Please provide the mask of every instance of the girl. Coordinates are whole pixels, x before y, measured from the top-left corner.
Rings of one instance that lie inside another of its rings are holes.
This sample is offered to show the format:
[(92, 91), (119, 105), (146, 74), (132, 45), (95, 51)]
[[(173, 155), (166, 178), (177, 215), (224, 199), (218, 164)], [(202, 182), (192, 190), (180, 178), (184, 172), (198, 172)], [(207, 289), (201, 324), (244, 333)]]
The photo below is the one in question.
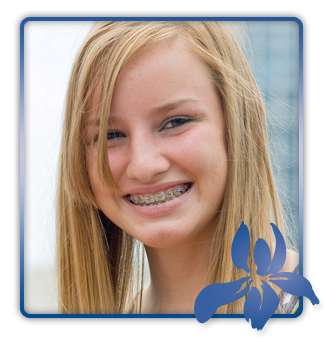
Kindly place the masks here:
[[(94, 25), (75, 60), (68, 89), (61, 151), (57, 211), (57, 246), (60, 304), (61, 313), (120, 313), (193, 314), (196, 296), (207, 284), (233, 281), (246, 275), (245, 270), (236, 270), (231, 259), (231, 246), (234, 236), (242, 221), (249, 227), (252, 247), (259, 238), (266, 239), (273, 253), (275, 247), (270, 222), (274, 223), (284, 232), (284, 224), (270, 164), (265, 113), (260, 93), (243, 54), (229, 26), (223, 22), (101, 22)], [(245, 297), (238, 301), (220, 308), (216, 313), (242, 313)], [(285, 270), (292, 271), (297, 263), (297, 256), (289, 251)], [(251, 249), (249, 266), (256, 285), (260, 285)], [(145, 286), (144, 262), (147, 255), (150, 273), (149, 285)]]

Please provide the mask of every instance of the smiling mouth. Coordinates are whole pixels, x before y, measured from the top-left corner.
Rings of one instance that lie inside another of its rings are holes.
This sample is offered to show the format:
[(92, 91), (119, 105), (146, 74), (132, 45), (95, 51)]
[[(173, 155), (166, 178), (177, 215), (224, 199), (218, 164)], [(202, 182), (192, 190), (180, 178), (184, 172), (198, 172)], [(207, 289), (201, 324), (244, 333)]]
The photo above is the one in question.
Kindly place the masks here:
[(150, 206), (159, 205), (173, 200), (179, 197), (189, 190), (191, 188), (192, 184), (193, 183), (186, 183), (152, 194), (142, 194), (133, 196), (129, 195), (126, 196), (127, 200), (131, 203), (137, 206)]

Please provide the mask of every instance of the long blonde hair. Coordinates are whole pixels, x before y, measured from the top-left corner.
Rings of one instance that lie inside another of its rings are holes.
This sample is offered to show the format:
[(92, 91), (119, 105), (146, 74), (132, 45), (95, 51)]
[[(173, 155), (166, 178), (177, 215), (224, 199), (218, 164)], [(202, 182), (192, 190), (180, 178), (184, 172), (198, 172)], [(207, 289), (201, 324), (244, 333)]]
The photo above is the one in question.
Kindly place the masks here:
[[(101, 81), (100, 108), (101, 116), (98, 149), (98, 172), (104, 183), (112, 189), (118, 190), (110, 172), (106, 149), (105, 132), (107, 126), (111, 101), (115, 83), (124, 66), (138, 53), (158, 43), (180, 37), (200, 60), (208, 66), (222, 99), (226, 126), (228, 165), (228, 179), (221, 212), (218, 218), (214, 238), (213, 257), (210, 267), (210, 282), (229, 282), (247, 275), (245, 271), (236, 269), (232, 263), (231, 246), (234, 236), (242, 221), (249, 227), (252, 247), (259, 238), (266, 240), (273, 251), (272, 232), (270, 222), (274, 222), (283, 231), (283, 220), (271, 168), (268, 146), (265, 111), (259, 91), (250, 69), (235, 36), (227, 23), (210, 21), (204, 22), (126, 22), (101, 22), (94, 25), (76, 57), (68, 88), (60, 158), (57, 199), (57, 250), (60, 312), (96, 314), (124, 313), (136, 293), (143, 291), (143, 251), (137, 241), (117, 227), (101, 213), (91, 188), (86, 166), (86, 149), (84, 139), (85, 124), (94, 90)], [(242, 313), (244, 299), (220, 308), (216, 313)], [(256, 270), (252, 260), (253, 248), (250, 248), (249, 266), (253, 275)], [(138, 306), (132, 312), (141, 312)]]

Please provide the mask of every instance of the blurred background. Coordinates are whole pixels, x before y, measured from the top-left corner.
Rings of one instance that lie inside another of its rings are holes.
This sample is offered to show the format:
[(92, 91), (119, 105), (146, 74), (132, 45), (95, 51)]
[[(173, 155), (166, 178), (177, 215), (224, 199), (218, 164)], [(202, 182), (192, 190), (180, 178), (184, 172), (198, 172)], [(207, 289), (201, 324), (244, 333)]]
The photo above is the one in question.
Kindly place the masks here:
[[(55, 194), (58, 156), (63, 118), (65, 96), (68, 80), (74, 57), (93, 23), (88, 21), (80, 22), (70, 22), (30, 21), (25, 24), (24, 37), (25, 78), (24, 89), (25, 143), (24, 147), (25, 159), (25, 178), (24, 201), (25, 214), (24, 231), (24, 271), (25, 311), (30, 314), (40, 314), (57, 313), (57, 288), (55, 270)], [(245, 47), (245, 52), (267, 108), (268, 130), (274, 172), (285, 212), (290, 241), (298, 249), (298, 241), (299, 147), (299, 99), (298, 95), (299, 85), (299, 25), (294, 21), (256, 21), (244, 23), (249, 42)]]
[(246, 27), (249, 41), (251, 45), (246, 54), (261, 92), (267, 111), (268, 134), (271, 152), (273, 171), (276, 178), (277, 186), (284, 210), (288, 240), (293, 248), (298, 249), (299, 205), (299, 25), (295, 22), (248, 22)]

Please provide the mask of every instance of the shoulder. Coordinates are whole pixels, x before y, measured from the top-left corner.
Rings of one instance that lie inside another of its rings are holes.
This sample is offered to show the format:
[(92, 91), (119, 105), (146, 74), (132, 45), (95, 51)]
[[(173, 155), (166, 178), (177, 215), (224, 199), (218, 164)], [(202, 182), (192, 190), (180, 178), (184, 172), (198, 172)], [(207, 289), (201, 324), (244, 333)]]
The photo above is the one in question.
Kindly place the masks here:
[[(289, 294), (282, 290), (279, 295), (279, 304), (278, 308), (276, 312), (278, 314), (293, 314), (297, 312), (299, 308), (299, 297)], [(287, 249), (286, 256), (286, 261), (283, 268), (280, 272), (290, 272), (299, 273), (299, 253), (291, 250)]]
[(293, 272), (299, 264), (299, 253), (296, 252), (292, 250), (287, 249), (286, 256), (286, 260), (284, 265), (281, 271), (284, 272)]

